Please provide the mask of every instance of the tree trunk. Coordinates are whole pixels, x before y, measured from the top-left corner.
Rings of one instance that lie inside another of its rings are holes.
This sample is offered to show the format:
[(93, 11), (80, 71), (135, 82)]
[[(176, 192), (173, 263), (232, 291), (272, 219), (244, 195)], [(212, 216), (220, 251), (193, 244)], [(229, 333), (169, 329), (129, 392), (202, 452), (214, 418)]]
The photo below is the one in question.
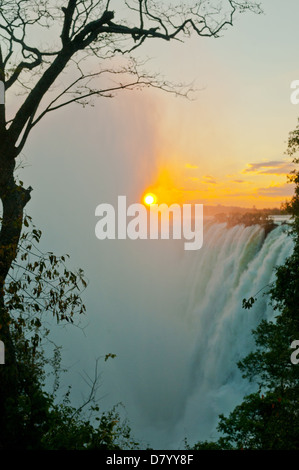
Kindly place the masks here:
[(24, 207), (30, 199), (30, 190), (27, 190), (17, 185), (14, 179), (15, 157), (14, 152), (0, 147), (0, 196), (2, 203), (2, 216), (0, 238), (0, 340), (4, 343), (5, 351), (5, 364), (0, 366), (0, 449), (6, 448), (10, 438), (9, 437), (14, 430), (8, 428), (9, 422), (11, 428), (11, 422), (8, 418), (15, 409), (18, 385), (17, 366), (15, 358), (15, 353), (10, 331), (10, 316), (5, 306), (4, 289), (7, 276), (13, 261), (16, 257), (18, 245), (22, 229)]

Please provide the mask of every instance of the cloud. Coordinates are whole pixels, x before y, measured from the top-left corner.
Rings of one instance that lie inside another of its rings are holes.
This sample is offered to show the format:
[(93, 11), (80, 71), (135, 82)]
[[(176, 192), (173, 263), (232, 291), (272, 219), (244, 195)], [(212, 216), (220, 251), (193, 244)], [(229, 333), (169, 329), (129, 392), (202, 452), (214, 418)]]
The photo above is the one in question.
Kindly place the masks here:
[(204, 179), (204, 183), (215, 184), (217, 183), (216, 179), (212, 176), (208, 175), (206, 175), (202, 178)]
[(286, 183), (282, 185), (275, 185), (264, 188), (259, 188), (258, 190), (258, 194), (262, 196), (276, 197), (282, 197), (280, 196), (287, 197), (291, 197), (294, 193), (294, 186), (295, 185)]
[(197, 169), (200, 168), (196, 165), (194, 165), (187, 163), (185, 164), (185, 168), (190, 169)]
[(249, 173), (263, 174), (276, 175), (284, 175), (289, 174), (295, 168), (293, 163), (289, 163), (284, 161), (268, 161), (270, 162), (250, 163), (249, 168), (245, 168), (242, 173), (244, 174)]

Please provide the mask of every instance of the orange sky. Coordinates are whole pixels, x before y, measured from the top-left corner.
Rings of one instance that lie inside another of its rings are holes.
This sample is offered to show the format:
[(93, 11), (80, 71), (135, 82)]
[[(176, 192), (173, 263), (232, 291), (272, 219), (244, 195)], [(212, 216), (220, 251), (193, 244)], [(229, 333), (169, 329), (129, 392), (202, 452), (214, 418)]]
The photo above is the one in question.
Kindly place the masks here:
[[(285, 154), (289, 132), (296, 128), (299, 111), (299, 106), (291, 103), (291, 82), (299, 78), (294, 58), (297, 54), (298, 30), (295, 26), (295, 16), (278, 0), (264, 0), (265, 16), (246, 15), (217, 41), (197, 41), (195, 37), (184, 46), (177, 46), (172, 56), (163, 44), (159, 45), (160, 68), (176, 72), (176, 79), (185, 82), (194, 79), (197, 90), (192, 101), (167, 96), (157, 92), (151, 94), (150, 112), (156, 128), (156, 152), (153, 156), (156, 168), (145, 189), (157, 193), (160, 202), (178, 202), (195, 201), (212, 205), (222, 204), (232, 206), (266, 208), (278, 207), (293, 195), (293, 186), (287, 182), (287, 175), (293, 168), (291, 159)], [(284, 16), (283, 35), (277, 34)], [(299, 4), (293, 2), (294, 14), (299, 12)], [(174, 57), (181, 57), (178, 62)]]
[[(147, 192), (153, 192), (157, 197), (157, 202), (166, 204), (196, 202), (208, 205), (219, 205), (264, 208), (278, 208), (293, 195), (293, 185), (289, 183), (287, 176), (294, 168), (292, 161), (285, 153), (288, 133), (296, 124), (294, 116), (296, 109), (291, 107), (288, 119), (278, 119), (273, 127), (273, 119), (265, 123), (261, 133), (259, 122), (248, 131), (248, 124), (255, 110), (254, 105), (243, 118), (243, 122), (239, 123), (227, 118), (225, 110), (218, 113), (212, 109), (218, 110), (217, 103), (206, 93), (202, 93), (195, 102), (171, 100), (161, 94), (149, 93), (150, 98), (144, 94), (131, 98), (131, 104), (135, 103), (137, 114), (139, 109), (148, 109), (149, 115), (154, 122), (150, 138), (153, 144), (150, 153), (152, 162), (151, 171), (148, 171), (148, 166), (140, 170), (145, 173), (145, 183), (140, 199)], [(265, 108), (265, 120), (269, 111)], [(238, 108), (236, 101), (231, 107)]]
[(171, 204), (176, 203), (197, 202), (210, 205), (222, 204), (228, 206), (267, 208), (280, 207), (282, 203), (291, 197), (293, 193), (293, 185), (287, 182), (287, 175), (294, 168), (293, 164), (282, 161), (266, 161), (258, 163), (249, 163), (240, 170), (233, 173), (223, 172), (223, 168), (209, 175), (205, 170), (204, 165), (201, 167), (193, 162), (188, 162), (181, 159), (181, 161), (162, 163), (152, 181), (144, 191), (154, 193), (157, 197), (159, 203)]
[(157, 174), (152, 183), (148, 185), (145, 192), (153, 192), (157, 197), (157, 202), (166, 204), (196, 202), (208, 205), (215, 205), (220, 204), (228, 206), (267, 208), (280, 207), (282, 203), (293, 194), (293, 185), (287, 182), (287, 173), (293, 168), (292, 164), (276, 161), (266, 161), (263, 163), (249, 164), (241, 171), (233, 173), (214, 176), (205, 172), (203, 168), (193, 163), (182, 162), (174, 164), (170, 163), (159, 168)]

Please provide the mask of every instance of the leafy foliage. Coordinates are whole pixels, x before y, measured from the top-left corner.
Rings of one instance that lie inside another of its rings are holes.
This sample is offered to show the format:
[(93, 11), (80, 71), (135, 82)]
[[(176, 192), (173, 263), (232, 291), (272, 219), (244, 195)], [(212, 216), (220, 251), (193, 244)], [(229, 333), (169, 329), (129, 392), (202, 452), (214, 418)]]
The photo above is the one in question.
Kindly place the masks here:
[[(6, 402), (6, 422), (5, 429), (0, 429), (2, 449), (49, 450), (78, 450), (135, 448), (139, 445), (131, 438), (131, 431), (126, 421), (121, 418), (118, 406), (107, 412), (101, 412), (97, 403), (96, 394), (99, 377), (97, 371), (97, 361), (95, 377), (90, 382), (90, 392), (86, 401), (79, 407), (74, 407), (71, 403), (71, 387), (65, 394), (63, 399), (59, 399), (60, 375), (63, 371), (61, 367), (61, 348), (56, 346), (50, 339), (49, 312), (56, 322), (73, 324), (77, 318), (86, 311), (81, 295), (87, 284), (82, 270), (70, 271), (67, 266), (68, 255), (58, 257), (51, 252), (43, 253), (38, 246), (42, 234), (34, 225), (30, 217), (26, 216), (25, 221), (26, 230), (22, 235), (18, 250), (18, 255), (9, 274), (9, 279), (5, 287), (5, 304), (11, 319), (10, 329), (16, 358), (17, 370), (17, 397)], [(53, 389), (50, 393), (46, 381), (51, 377), (53, 382)], [(110, 353), (105, 355), (104, 361), (116, 356)], [(52, 345), (51, 355), (49, 345)]]
[(298, 449), (298, 435), (299, 431), (298, 416), (298, 390), (287, 389), (282, 397), (275, 391), (264, 394), (255, 393), (245, 397), (243, 403), (235, 408), (227, 419), (221, 414), (218, 429), (227, 435), (220, 439), (218, 444), (223, 449), (231, 448), (231, 449), (270, 450), (293, 450)]
[(40, 333), (44, 320), (45, 315), (50, 312), (57, 322), (73, 323), (75, 318), (85, 313), (86, 309), (81, 296), (88, 283), (84, 276), (83, 270), (71, 271), (65, 266), (69, 255), (56, 256), (51, 252), (43, 253), (38, 246), (42, 233), (35, 226), (29, 216), (25, 216), (24, 225), (27, 229), (21, 236), (16, 259), (13, 263), (5, 285), (5, 305), (10, 317), (11, 326), (14, 330), (15, 341), (22, 340), (28, 345), (29, 340), (35, 352), (35, 350), (45, 332)]

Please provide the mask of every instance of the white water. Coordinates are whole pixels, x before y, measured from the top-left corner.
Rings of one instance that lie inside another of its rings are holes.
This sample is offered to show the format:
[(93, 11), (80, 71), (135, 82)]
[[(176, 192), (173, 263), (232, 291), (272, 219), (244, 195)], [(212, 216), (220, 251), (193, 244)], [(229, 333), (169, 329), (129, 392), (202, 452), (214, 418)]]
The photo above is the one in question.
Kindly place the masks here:
[(206, 224), (204, 246), (194, 259), (192, 269), (188, 277), (191, 286), (186, 321), (191, 325), (192, 339), (189, 344), (190, 352), (190, 361), (188, 391), (185, 398), (185, 407), (183, 416), (176, 427), (177, 430), (184, 429), (191, 442), (198, 440), (212, 439), (217, 436), (215, 430), (220, 412), (226, 414), (242, 401), (242, 397), (254, 389), (241, 376), (236, 363), (254, 348), (254, 344), (251, 332), (263, 318), (273, 318), (274, 313), (265, 294), (267, 287), (258, 295), (256, 304), (249, 310), (242, 309), (242, 299), (254, 295), (273, 281), (275, 266), (280, 265), (291, 252), (293, 246), (291, 238), (285, 233), (285, 226), (280, 226), (271, 232), (265, 239), (263, 230), (258, 226), (245, 227), (240, 225), (227, 229), (224, 224)]
[[(217, 437), (216, 430), (219, 413), (227, 414), (253, 389), (241, 376), (236, 363), (254, 348), (252, 332), (262, 318), (271, 318), (274, 314), (262, 292), (251, 310), (242, 309), (242, 299), (253, 296), (273, 280), (275, 266), (282, 264), (292, 250), (292, 241), (283, 225), (276, 228), (265, 239), (263, 230), (259, 226), (226, 228), (224, 224), (214, 224), (209, 221), (204, 223), (204, 241), (201, 250), (190, 252), (184, 251), (182, 240), (133, 241), (98, 243), (94, 258), (94, 273), (88, 293), (93, 300), (87, 305), (89, 325), (86, 330), (87, 347), (80, 347), (80, 361), (85, 353), (92, 374), (93, 360), (99, 350), (118, 354), (115, 360), (109, 361), (103, 372), (102, 405), (108, 408), (118, 402), (123, 403), (136, 439), (156, 449), (182, 449), (184, 437), (192, 444), (199, 440), (210, 440)], [(72, 362), (77, 360), (72, 347)], [(82, 383), (77, 383), (77, 389), (82, 388)]]

